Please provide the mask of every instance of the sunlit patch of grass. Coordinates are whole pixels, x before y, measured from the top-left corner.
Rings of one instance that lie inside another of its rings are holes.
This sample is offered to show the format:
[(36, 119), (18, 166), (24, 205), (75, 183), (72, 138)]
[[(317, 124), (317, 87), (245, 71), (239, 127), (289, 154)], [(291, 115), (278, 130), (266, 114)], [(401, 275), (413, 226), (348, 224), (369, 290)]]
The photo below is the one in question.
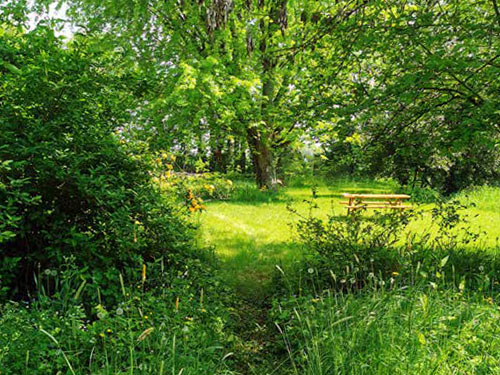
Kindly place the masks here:
[[(276, 264), (285, 263), (299, 259), (302, 255), (301, 247), (297, 243), (292, 225), (299, 218), (288, 211), (287, 204), (302, 214), (307, 215), (312, 197), (312, 187), (287, 187), (277, 194), (267, 195), (254, 187), (249, 180), (242, 192), (255, 191), (243, 200), (243, 193), (235, 200), (222, 202), (218, 201), (207, 202), (207, 211), (200, 216), (204, 245), (214, 245), (217, 253), (223, 261), (230, 281), (249, 291), (257, 285), (257, 289), (268, 284), (270, 275)], [(390, 193), (398, 191), (398, 185), (390, 181), (355, 181), (343, 179), (316, 184), (311, 181), (311, 186), (316, 185), (315, 215), (325, 219), (329, 214), (346, 215), (346, 208), (339, 203), (344, 200), (341, 195), (344, 192), (359, 193)], [(496, 238), (500, 235), (500, 188), (491, 188), (487, 187), (469, 191), (458, 196), (465, 203), (477, 204), (467, 210), (472, 228), (481, 228), (486, 234), (483, 239), (485, 247), (496, 249), (499, 243)], [(426, 204), (421, 206), (426, 212), (424, 219), (412, 225), (409, 230), (421, 231), (430, 225), (432, 204)], [(373, 214), (372, 210), (363, 214), (369, 216)]]
[(471, 203), (475, 204), (478, 211), (490, 211), (499, 214), (500, 212), (500, 187), (486, 186), (471, 188), (460, 193), (457, 197), (465, 203)]

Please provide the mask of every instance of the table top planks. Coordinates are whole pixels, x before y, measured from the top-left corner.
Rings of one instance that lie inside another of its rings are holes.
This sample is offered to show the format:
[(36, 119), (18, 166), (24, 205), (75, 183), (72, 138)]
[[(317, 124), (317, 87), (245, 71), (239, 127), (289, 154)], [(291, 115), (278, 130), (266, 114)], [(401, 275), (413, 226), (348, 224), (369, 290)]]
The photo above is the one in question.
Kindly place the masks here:
[(409, 199), (412, 197), (411, 196), (404, 194), (356, 194), (344, 193), (341, 195), (345, 198), (350, 198), (371, 199)]

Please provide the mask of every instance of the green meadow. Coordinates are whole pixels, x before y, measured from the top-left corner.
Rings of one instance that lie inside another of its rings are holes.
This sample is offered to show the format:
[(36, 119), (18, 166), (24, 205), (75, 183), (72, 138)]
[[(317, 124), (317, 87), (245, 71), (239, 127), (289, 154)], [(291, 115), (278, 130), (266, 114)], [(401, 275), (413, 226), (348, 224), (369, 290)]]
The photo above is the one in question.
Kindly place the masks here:
[[(294, 226), (300, 215), (307, 215), (311, 209), (311, 201), (315, 206), (313, 214), (324, 219), (329, 215), (346, 215), (346, 208), (340, 203), (346, 200), (340, 195), (345, 192), (354, 193), (392, 193), (400, 191), (398, 185), (389, 181), (357, 181), (348, 179), (330, 182), (319, 182), (313, 186), (317, 191), (314, 199), (311, 186), (294, 186), (283, 189), (279, 194), (270, 196), (256, 190), (250, 182), (237, 182), (238, 196), (228, 201), (219, 201), (207, 202), (207, 210), (199, 216), (203, 244), (214, 247), (232, 280), (265, 281), (276, 264), (291, 262), (300, 259), (302, 252), (300, 246), (297, 242)], [(500, 245), (500, 189), (493, 187), (482, 187), (458, 194), (457, 199), (468, 206), (464, 212), (468, 218), (471, 227), (482, 232), (481, 246), (495, 251)], [(411, 202), (413, 206), (426, 212), (424, 218), (410, 226), (409, 230), (417, 233), (428, 228), (433, 204), (422, 204), (418, 202)], [(369, 217), (374, 212), (368, 211), (362, 214)], [(291, 213), (289, 206), (298, 212)]]

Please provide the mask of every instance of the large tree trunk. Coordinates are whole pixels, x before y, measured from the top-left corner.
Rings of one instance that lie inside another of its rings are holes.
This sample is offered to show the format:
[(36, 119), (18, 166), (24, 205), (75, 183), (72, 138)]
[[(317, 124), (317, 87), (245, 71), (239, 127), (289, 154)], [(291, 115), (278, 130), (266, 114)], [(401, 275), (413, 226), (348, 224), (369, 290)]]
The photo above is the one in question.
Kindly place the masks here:
[[(286, 12), (287, 0), (280, 0), (276, 2), (271, 2), (271, 6), (269, 10), (269, 17), (272, 21), (266, 22), (263, 17), (259, 23), (259, 28), (262, 34), (259, 45), (261, 55), (262, 73), (261, 71), (262, 83), (262, 99), (259, 117), (259, 126), (250, 125), (247, 129), (247, 141), (251, 151), (256, 182), (259, 188), (265, 188), (271, 190), (277, 190), (276, 159), (274, 152), (274, 147), (276, 127), (273, 116), (274, 101), (277, 78), (276, 68), (277, 62), (275, 54), (268, 52), (268, 46), (276, 32), (276, 27), (280, 27), (282, 34), (287, 27), (287, 19)], [(259, 6), (262, 10), (265, 9), (265, 1), (259, 1)], [(250, 53), (253, 48), (253, 41), (246, 47)]]
[(250, 128), (247, 132), (248, 143), (251, 151), (256, 182), (259, 188), (264, 188), (273, 191), (277, 189), (276, 165), (273, 151), (268, 142), (255, 128)]

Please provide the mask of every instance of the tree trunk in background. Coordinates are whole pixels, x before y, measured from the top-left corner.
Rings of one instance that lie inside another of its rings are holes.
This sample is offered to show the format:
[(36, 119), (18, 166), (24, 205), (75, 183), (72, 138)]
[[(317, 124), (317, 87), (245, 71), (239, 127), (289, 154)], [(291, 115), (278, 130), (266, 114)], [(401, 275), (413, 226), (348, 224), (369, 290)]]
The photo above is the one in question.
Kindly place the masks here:
[(223, 153), (224, 141), (221, 137), (219, 129), (216, 129), (216, 131), (210, 131), (210, 138), (209, 142), (211, 153), (210, 161), (209, 166), (210, 171), (215, 172), (223, 172)]
[(243, 138), (238, 136), (235, 140), (233, 147), (234, 152), (233, 153), (233, 157), (232, 170), (234, 171), (238, 171), (242, 173), (245, 173), (246, 158), (245, 151), (245, 142)]
[(246, 168), (246, 150), (245, 146), (242, 141), (240, 157), (238, 164), (239, 162), (239, 166), (241, 173), (246, 173), (247, 169)]
[[(250, 150), (251, 150), (256, 181), (259, 188), (265, 188), (269, 190), (277, 190), (277, 186), (276, 163), (273, 145), (275, 128), (273, 121), (272, 111), (274, 104), (276, 81), (276, 67), (277, 63), (276, 58), (273, 54), (268, 54), (268, 43), (272, 40), (273, 36), (276, 31), (274, 25), (280, 25), (282, 33), (286, 27), (286, 10), (287, 0), (281, 0), (273, 3), (269, 11), (269, 17), (273, 20), (273, 24), (264, 22), (262, 18), (258, 26), (263, 34), (259, 44), (259, 48), (262, 55), (262, 101), (260, 115), (260, 122), (264, 124), (258, 128), (254, 126), (247, 128), (247, 138)], [(260, 6), (263, 7), (264, 3), (263, 1)]]
[(229, 138), (228, 138), (225, 143), (225, 150), (223, 153), (223, 169), (224, 173), (228, 173), (229, 171), (233, 169), (232, 166), (232, 161), (234, 160), (235, 152), (234, 142)]
[(251, 128), (247, 130), (248, 138), (248, 143), (251, 151), (256, 182), (259, 188), (265, 188), (273, 191), (277, 189), (276, 166), (272, 149), (255, 128)]

